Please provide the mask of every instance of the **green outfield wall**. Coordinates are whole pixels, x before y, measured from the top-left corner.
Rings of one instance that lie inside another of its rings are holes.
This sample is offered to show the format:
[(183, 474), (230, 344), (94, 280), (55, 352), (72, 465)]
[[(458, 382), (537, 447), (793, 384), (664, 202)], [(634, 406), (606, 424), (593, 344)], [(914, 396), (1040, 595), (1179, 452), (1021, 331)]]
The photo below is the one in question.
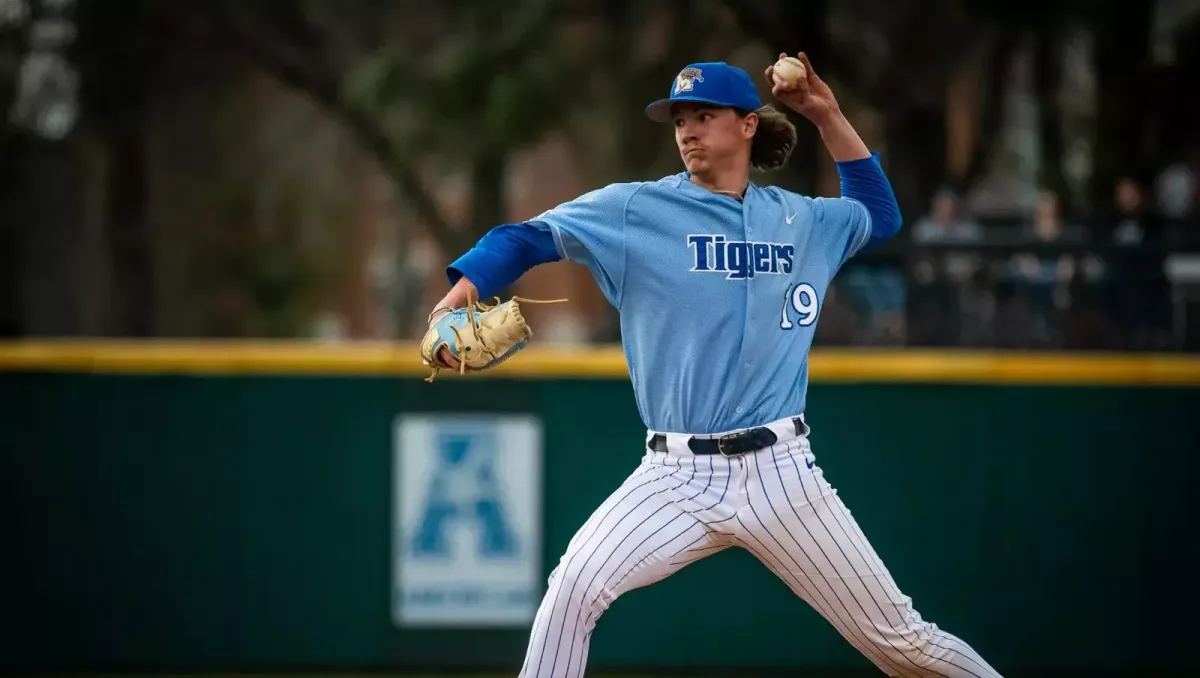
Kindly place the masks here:
[[(517, 669), (523, 654), (529, 622), (406, 628), (395, 619), (397, 417), (416, 414), (524, 415), (541, 431), (535, 494), (538, 588), (578, 526), (639, 462), (645, 438), (617, 353), (540, 354), (491, 378), (421, 380), (418, 366), (395, 367), (384, 348), (297, 353), (260, 347), (238, 350), (12, 346), (0, 349), (0, 460), (6, 529), (0, 559), (4, 614), (0, 614), (0, 665), (23, 668), (175, 669), (343, 669), (469, 666)], [(818, 461), (922, 616), (970, 642), (999, 669), (1145, 669), (1189, 665), (1196, 562), (1192, 541), (1200, 411), (1200, 368), (1187, 360), (898, 355), (834, 354), (814, 361), (807, 416)], [(597, 626), (590, 657), (594, 668), (867, 667), (867, 663), (765, 569), (743, 552), (725, 552), (618, 600)]]

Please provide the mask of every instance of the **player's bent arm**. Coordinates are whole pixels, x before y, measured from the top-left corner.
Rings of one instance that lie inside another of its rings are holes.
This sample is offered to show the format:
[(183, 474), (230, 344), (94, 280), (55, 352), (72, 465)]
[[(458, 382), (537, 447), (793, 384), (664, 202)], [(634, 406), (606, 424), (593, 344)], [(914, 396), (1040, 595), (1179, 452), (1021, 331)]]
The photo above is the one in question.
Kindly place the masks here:
[(870, 157), (871, 153), (849, 121), (844, 115), (839, 112), (817, 127), (823, 142), (834, 161), (838, 163), (859, 160)]
[(818, 126), (821, 137), (837, 168), (841, 182), (841, 200), (817, 199), (824, 226), (830, 229), (832, 255), (840, 261), (889, 240), (900, 230), (902, 219), (892, 188), (878, 160), (878, 154), (871, 152), (844, 115), (838, 112)]
[(523, 223), (497, 226), (484, 235), (475, 246), (449, 265), (446, 271), (452, 289), (434, 308), (463, 308), (472, 294), (479, 299), (488, 299), (520, 278), (526, 271), (540, 264), (554, 262), (561, 258), (550, 233), (527, 224)]
[(842, 197), (857, 201), (864, 206), (869, 217), (865, 241), (858, 248), (858, 252), (877, 246), (889, 240), (898, 233), (902, 225), (902, 217), (899, 206), (890, 183), (879, 162), (878, 153), (871, 153), (867, 158), (837, 163)]

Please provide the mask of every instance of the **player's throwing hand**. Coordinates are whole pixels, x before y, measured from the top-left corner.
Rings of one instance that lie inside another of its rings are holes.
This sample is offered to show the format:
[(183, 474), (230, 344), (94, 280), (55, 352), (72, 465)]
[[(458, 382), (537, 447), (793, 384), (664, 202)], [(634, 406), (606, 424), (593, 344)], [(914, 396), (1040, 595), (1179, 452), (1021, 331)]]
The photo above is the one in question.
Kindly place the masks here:
[[(820, 128), (840, 113), (840, 107), (831, 89), (816, 73), (805, 54), (801, 52), (796, 55), (805, 68), (806, 75), (791, 86), (776, 80), (774, 76), (774, 63), (765, 70), (766, 79), (772, 84), (772, 94), (782, 103), (792, 110), (802, 115)], [(779, 60), (787, 57), (787, 53), (780, 53)]]

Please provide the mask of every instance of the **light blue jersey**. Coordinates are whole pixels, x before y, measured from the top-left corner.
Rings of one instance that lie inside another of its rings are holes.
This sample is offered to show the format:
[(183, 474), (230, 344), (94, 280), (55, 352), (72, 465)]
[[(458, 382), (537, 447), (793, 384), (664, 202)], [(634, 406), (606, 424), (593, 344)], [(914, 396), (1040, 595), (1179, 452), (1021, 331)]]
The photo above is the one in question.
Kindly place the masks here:
[(608, 300), (619, 311), (623, 345), (639, 411), (646, 426), (653, 431), (701, 434), (743, 429), (804, 413), (808, 381), (808, 357), (818, 317), (831, 280), (844, 262), (863, 247), (871, 233), (871, 218), (864, 204), (850, 198), (808, 198), (776, 187), (749, 186), (743, 201), (706, 190), (681, 173), (652, 182), (614, 184), (566, 202), (527, 223), (552, 234), (560, 257), (587, 265)]

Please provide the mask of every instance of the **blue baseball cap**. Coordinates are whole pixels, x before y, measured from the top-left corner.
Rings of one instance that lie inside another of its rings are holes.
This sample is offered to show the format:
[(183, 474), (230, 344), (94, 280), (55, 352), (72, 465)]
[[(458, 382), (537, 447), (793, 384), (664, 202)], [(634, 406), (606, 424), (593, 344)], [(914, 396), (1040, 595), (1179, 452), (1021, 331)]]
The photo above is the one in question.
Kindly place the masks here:
[(669, 97), (651, 103), (646, 109), (646, 115), (655, 122), (665, 123), (671, 120), (671, 105), (680, 102), (696, 102), (721, 107), (728, 107), (749, 111), (756, 110), (762, 106), (757, 88), (747, 72), (724, 62), (704, 62), (691, 64), (682, 69), (673, 81)]

